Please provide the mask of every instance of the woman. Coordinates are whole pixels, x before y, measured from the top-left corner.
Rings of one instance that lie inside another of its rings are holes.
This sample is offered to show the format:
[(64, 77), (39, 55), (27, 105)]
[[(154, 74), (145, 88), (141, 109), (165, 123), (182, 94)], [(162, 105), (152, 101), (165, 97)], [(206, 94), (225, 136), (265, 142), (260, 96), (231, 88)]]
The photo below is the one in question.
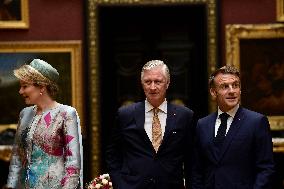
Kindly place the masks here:
[(33, 105), (23, 109), (20, 113), (17, 131), (11, 159), (7, 184), (6, 188), (32, 188), (41, 189), (82, 188), (82, 141), (79, 118), (76, 110), (72, 107), (58, 103), (54, 99), (58, 91), (57, 82), (59, 78), (58, 71), (45, 61), (39, 59), (35, 59), (28, 65), (24, 65), (14, 71), (14, 75), (20, 80), (20, 88), (19, 93), (24, 98), (26, 105)]

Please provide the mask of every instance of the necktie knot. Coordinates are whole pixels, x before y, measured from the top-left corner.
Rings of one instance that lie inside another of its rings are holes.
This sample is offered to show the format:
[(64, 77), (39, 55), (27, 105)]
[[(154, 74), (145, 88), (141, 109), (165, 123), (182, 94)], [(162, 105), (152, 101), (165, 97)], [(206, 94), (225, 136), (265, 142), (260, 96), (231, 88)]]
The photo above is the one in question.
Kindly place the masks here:
[(223, 113), (219, 115), (219, 117), (221, 120), (221, 122), (228, 121), (226, 120), (230, 117), (229, 116), (227, 113)]
[(159, 111), (159, 108), (153, 108), (153, 112), (154, 116), (157, 116)]

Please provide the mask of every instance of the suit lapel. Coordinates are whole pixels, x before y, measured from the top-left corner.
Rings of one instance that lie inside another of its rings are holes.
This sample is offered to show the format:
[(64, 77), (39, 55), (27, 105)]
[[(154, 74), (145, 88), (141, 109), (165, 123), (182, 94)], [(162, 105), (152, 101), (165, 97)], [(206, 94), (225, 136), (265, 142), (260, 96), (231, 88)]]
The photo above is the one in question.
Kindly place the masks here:
[(220, 160), (221, 160), (224, 154), (230, 145), (233, 139), (238, 132), (240, 128), (241, 124), (244, 120), (244, 115), (241, 107), (240, 107), (237, 112), (231, 125), (229, 130), (227, 134), (224, 142), (220, 152), (219, 159)]
[(209, 141), (211, 148), (209, 148), (209, 153), (213, 155), (214, 160), (217, 161), (218, 159), (218, 154), (216, 154), (215, 143), (214, 145), (215, 129), (215, 123), (217, 118), (217, 114), (216, 112), (212, 114), (209, 118), (207, 123), (207, 127), (205, 129), (207, 130), (203, 133), (208, 133), (208, 136), (206, 137)]
[(177, 112), (176, 108), (172, 105), (168, 103), (167, 106), (167, 118), (166, 122), (165, 131), (162, 142), (161, 146), (159, 148), (158, 153), (162, 148), (163, 150), (163, 146), (165, 146), (167, 141), (168, 141), (168, 139), (170, 135), (170, 134), (175, 127), (176, 125), (176, 120)]
[(177, 115), (176, 108), (172, 105), (168, 103), (167, 110), (167, 117), (165, 131), (163, 139), (164, 142), (164, 139), (168, 139), (167, 138), (173, 129), (175, 128), (176, 116)]
[(154, 149), (150, 140), (146, 132), (144, 127), (145, 119), (145, 102), (139, 102), (141, 103), (137, 103), (137, 105), (135, 107), (135, 119), (137, 127), (137, 128), (146, 144), (149, 145), (154, 151)]

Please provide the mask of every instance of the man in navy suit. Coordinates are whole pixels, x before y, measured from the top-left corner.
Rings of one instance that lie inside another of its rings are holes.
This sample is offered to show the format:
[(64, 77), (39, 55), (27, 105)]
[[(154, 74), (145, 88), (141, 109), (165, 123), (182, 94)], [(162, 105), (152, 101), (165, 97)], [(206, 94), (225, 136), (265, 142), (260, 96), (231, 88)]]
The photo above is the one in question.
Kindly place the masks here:
[[(119, 109), (117, 117), (117, 124), (113, 133), (112, 140), (107, 149), (107, 155), (106, 159), (114, 189), (185, 189), (184, 185), (188, 186), (189, 174), (191, 166), (192, 133), (192, 122), (193, 112), (188, 108), (171, 104), (166, 100), (166, 92), (170, 83), (170, 75), (168, 67), (163, 61), (157, 60), (153, 60), (148, 62), (143, 66), (141, 74), (141, 81), (146, 97), (145, 101), (136, 103)], [(157, 109), (158, 122), (156, 117), (154, 125), (154, 109)], [(160, 129), (156, 129), (157, 122)], [(152, 133), (153, 132), (157, 133), (158, 130), (159, 135)]]
[(267, 189), (272, 187), (270, 186), (274, 170), (273, 153), (273, 148), (268, 119), (263, 115), (259, 113), (251, 111), (240, 106), (241, 84), (239, 71), (235, 68), (231, 66), (224, 66), (213, 73), (209, 80), (210, 94), (216, 100), (218, 107), (218, 111), (198, 120), (196, 131), (196, 137), (194, 163), (192, 175), (192, 180), (191, 184), (193, 189)]

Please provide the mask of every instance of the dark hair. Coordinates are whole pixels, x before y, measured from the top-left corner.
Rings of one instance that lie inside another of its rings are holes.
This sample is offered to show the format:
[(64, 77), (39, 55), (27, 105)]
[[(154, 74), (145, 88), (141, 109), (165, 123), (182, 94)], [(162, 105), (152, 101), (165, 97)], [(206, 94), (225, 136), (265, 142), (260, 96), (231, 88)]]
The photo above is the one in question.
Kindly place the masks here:
[(32, 84), (35, 86), (46, 86), (47, 92), (52, 99), (55, 100), (56, 97), (59, 91), (59, 89), (58, 85), (54, 82), (51, 83), (46, 85), (44, 85), (37, 83)]
[(48, 93), (53, 100), (55, 100), (55, 98), (56, 98), (59, 91), (59, 88), (57, 84), (55, 83), (51, 84), (46, 86)]
[(240, 73), (238, 69), (231, 65), (226, 65), (228, 66), (224, 66), (214, 71), (211, 75), (209, 79), (209, 88), (213, 88), (215, 84), (214, 81), (214, 79), (219, 73), (224, 74), (231, 74), (237, 76), (240, 80)]

